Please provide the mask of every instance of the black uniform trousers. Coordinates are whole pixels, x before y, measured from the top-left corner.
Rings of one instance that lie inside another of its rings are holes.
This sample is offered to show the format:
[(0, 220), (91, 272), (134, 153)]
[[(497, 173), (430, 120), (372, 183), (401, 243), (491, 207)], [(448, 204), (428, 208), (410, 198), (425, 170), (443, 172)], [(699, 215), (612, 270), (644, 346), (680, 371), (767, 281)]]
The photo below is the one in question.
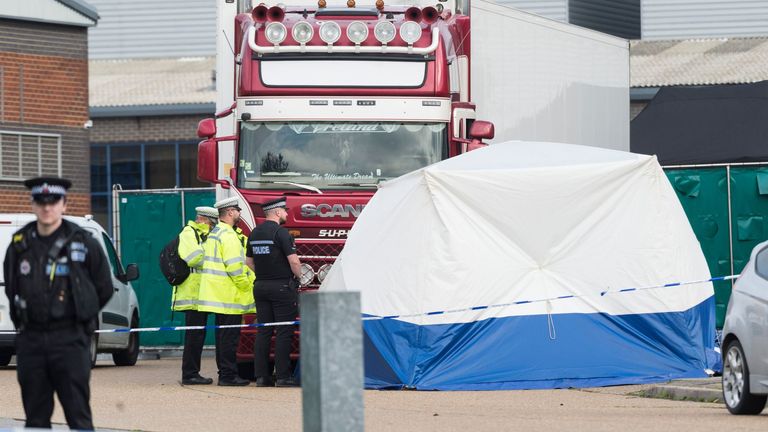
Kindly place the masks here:
[(75, 430), (93, 430), (92, 416), (89, 404), (90, 393), (89, 382), (91, 371), (89, 348), (90, 339), (82, 326), (73, 324), (72, 326), (53, 330), (34, 330), (26, 329), (18, 335), (16, 343), (17, 365), (17, 374), (22, 394), (22, 400), (27, 419), (25, 426), (31, 428), (51, 428), (50, 420), (54, 407), (53, 393), (57, 394), (70, 429)]
[[(257, 279), (254, 286), (254, 296), (257, 313), (257, 322), (262, 323), (269, 323), (296, 320), (298, 313), (297, 303), (298, 299), (298, 284), (293, 279), (269, 280), (261, 280)], [(295, 326), (280, 326), (278, 327), (259, 327), (254, 342), (254, 373), (256, 377), (271, 378), (272, 372), (269, 368), (269, 362), (270, 344), (273, 332), (276, 331), (275, 344), (275, 374), (277, 379), (291, 378), (292, 374), (290, 363), (291, 344)]]
[[(206, 329), (200, 330), (186, 330), (185, 333), (183, 354), (182, 361), (182, 379), (190, 379), (198, 376), (201, 368), (201, 359), (206, 333)], [(185, 310), (185, 326), (206, 326), (209, 313), (195, 310)]]
[[(240, 328), (225, 328), (227, 329), (216, 328), (215, 332), (216, 344), (216, 359), (219, 381), (231, 381), (238, 377), (238, 373), (236, 361), (236, 352), (239, 340)], [(217, 326), (226, 325), (237, 325), (242, 323), (242, 315), (230, 315), (215, 313), (215, 323)]]

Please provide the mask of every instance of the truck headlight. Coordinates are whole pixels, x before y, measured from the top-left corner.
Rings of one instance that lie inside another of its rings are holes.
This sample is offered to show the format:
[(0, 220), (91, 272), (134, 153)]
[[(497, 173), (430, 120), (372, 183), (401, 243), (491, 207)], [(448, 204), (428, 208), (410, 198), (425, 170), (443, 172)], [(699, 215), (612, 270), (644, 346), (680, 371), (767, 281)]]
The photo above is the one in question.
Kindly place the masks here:
[(306, 21), (301, 21), (293, 26), (292, 33), (293, 39), (297, 42), (301, 44), (305, 44), (311, 40), (314, 34), (314, 30), (312, 26)]
[(265, 29), (265, 36), (269, 42), (276, 45), (281, 43), (285, 40), (287, 32), (286, 27), (282, 23), (278, 22), (271, 22)]
[(332, 265), (333, 264), (324, 264), (318, 269), (317, 273), (317, 277), (320, 283), (322, 283), (331, 269)]
[(386, 44), (392, 41), (395, 37), (396, 33), (396, 29), (393, 23), (386, 21), (380, 21), (374, 28), (374, 35), (377, 40), (382, 44)]
[(399, 32), (400, 36), (407, 44), (411, 45), (420, 39), (422, 34), (422, 30), (420, 24), (416, 22), (412, 21), (408, 21), (403, 23), (400, 27)]
[(340, 26), (335, 22), (329, 21), (327, 22), (323, 22), (320, 27), (319, 30), (320, 37), (322, 41), (328, 44), (332, 44), (336, 42), (340, 38), (341, 32)]
[(310, 265), (306, 263), (301, 263), (301, 276), (299, 280), (301, 286), (306, 286), (312, 282), (315, 276), (315, 273), (313, 269)]
[(358, 21), (352, 21), (347, 27), (346, 32), (347, 36), (352, 42), (356, 44), (360, 44), (366, 40), (368, 36), (368, 29), (367, 25), (362, 22)]

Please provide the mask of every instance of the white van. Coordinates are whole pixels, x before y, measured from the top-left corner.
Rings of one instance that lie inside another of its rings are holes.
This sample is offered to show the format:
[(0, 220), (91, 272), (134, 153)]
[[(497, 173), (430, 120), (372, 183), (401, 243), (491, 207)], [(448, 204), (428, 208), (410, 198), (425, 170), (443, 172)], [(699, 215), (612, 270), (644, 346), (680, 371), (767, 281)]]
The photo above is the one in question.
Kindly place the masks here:
[[(90, 233), (102, 247), (110, 263), (114, 293), (112, 297), (99, 314), (99, 329), (109, 329), (130, 327), (135, 328), (139, 327), (139, 310), (138, 299), (129, 281), (138, 279), (138, 267), (134, 264), (130, 264), (123, 270), (111, 240), (103, 228), (89, 216), (83, 217), (64, 216), (66, 220), (73, 222)], [(135, 364), (139, 353), (139, 333), (117, 332), (94, 334), (91, 341), (91, 364), (95, 364), (97, 352), (111, 353), (115, 364), (119, 366), (131, 366)], [(2, 264), (13, 233), (36, 218), (34, 214), (0, 214), (0, 331), (14, 330), (9, 311), (9, 300), (5, 294), (5, 285)], [(15, 350), (14, 346), (15, 334), (0, 334), (0, 366), (8, 365)]]

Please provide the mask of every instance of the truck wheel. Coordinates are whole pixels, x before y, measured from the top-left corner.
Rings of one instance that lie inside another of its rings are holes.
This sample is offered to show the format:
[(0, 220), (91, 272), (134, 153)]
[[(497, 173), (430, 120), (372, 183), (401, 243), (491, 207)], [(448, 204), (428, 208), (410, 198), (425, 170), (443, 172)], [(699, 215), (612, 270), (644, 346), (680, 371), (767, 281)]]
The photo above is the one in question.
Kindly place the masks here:
[(6, 366), (9, 364), (12, 357), (12, 353), (0, 353), (0, 366)]
[(742, 346), (738, 340), (733, 340), (727, 347), (723, 361), (722, 385), (724, 399), (728, 410), (733, 414), (739, 415), (748, 414), (759, 414), (764, 408), (768, 397), (764, 395), (760, 396), (751, 394), (749, 382), (750, 376), (748, 365)]
[[(115, 352), (112, 355), (114, 363), (118, 366), (132, 366), (136, 364), (138, 358), (140, 345), (139, 340), (139, 332), (129, 333), (129, 341), (127, 349)], [(134, 316), (131, 322), (130, 328), (138, 328), (138, 319)]]

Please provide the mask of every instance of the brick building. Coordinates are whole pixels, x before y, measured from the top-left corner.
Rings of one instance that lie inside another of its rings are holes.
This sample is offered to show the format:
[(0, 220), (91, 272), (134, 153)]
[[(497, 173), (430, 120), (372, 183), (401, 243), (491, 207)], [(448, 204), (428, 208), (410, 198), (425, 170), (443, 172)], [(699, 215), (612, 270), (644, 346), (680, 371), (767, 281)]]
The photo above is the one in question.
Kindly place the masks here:
[(90, 212), (90, 180), (87, 162), (89, 158), (88, 73), (88, 27), (95, 25), (98, 19), (96, 11), (79, 0), (31, 0), (23, 2), (0, 2), (0, 196), (0, 212), (30, 212), (29, 196), (22, 183), (24, 179), (41, 175), (56, 175), (70, 178), (74, 184), (69, 196), (68, 213), (81, 215)]
[(213, 57), (194, 58), (142, 59), (110, 59), (90, 61), (90, 115), (93, 122), (91, 133), (91, 184), (93, 215), (105, 227), (111, 227), (112, 191), (117, 185), (124, 190), (204, 187), (209, 185), (197, 180), (197, 124), (203, 118), (213, 116), (215, 91), (213, 76), (215, 66)]

